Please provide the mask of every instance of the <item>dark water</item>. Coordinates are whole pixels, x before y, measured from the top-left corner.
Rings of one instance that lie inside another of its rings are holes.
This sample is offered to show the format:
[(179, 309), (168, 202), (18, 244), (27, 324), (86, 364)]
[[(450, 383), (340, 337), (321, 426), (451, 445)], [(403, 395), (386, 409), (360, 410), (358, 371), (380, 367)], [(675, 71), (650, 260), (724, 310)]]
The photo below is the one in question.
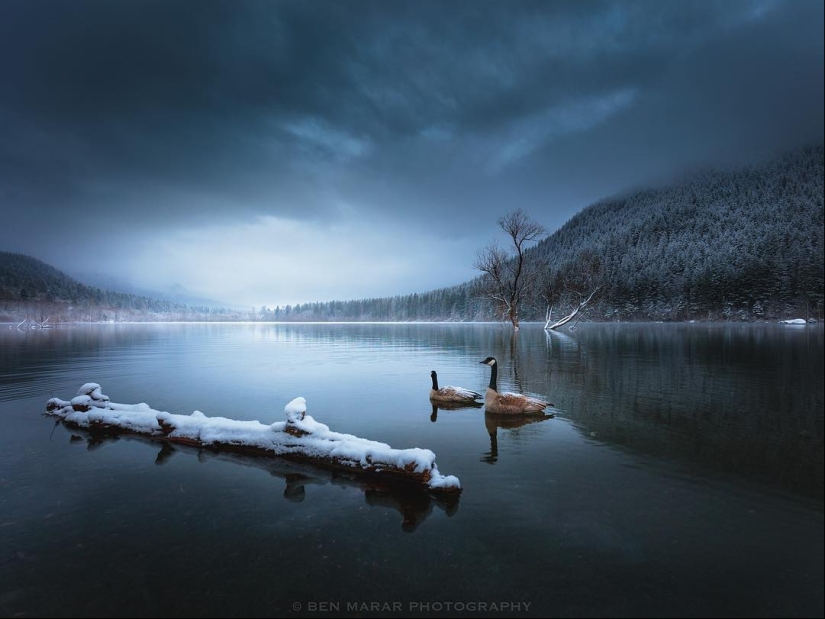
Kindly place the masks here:
[[(819, 327), (664, 325), (581, 326), (573, 335), (546, 334), (537, 325), (527, 325), (516, 338), (498, 325), (110, 325), (45, 331), (0, 330), (0, 616), (368, 616), (378, 606), (388, 615), (629, 616), (823, 616), (823, 329)], [(441, 472), (459, 476), (465, 489), (457, 505), (445, 505), (417, 495), (387, 492), (317, 470), (191, 449), (170, 450), (140, 439), (104, 440), (69, 432), (41, 414), (50, 395), (68, 398), (86, 381), (99, 382), (114, 402), (147, 402), (155, 409), (269, 421), (281, 419), (284, 404), (299, 394), (307, 398), (309, 413), (332, 428), (404, 447), (421, 446), (435, 450)], [(430, 369), (437, 369), (442, 383), (483, 390), (490, 370), (477, 362), (491, 354), (500, 359), (500, 387), (548, 397), (560, 410), (556, 418), (537, 423), (500, 422), (479, 410), (433, 411), (427, 399)]]

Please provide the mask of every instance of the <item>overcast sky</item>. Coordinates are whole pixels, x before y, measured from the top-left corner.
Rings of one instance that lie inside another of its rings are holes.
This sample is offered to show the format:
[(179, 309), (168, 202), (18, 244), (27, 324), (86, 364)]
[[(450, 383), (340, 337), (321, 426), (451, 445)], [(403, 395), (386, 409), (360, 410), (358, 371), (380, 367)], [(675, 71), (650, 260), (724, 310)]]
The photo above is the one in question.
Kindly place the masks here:
[(98, 273), (146, 288), (183, 287), (193, 293), (245, 306), (400, 294), (456, 284), (472, 277), (476, 249), (497, 237), (496, 218), (519, 207), (553, 231), (591, 202), (626, 189), (667, 181), (699, 166), (741, 164), (823, 139), (823, 0), (734, 0), (607, 2), (425, 1), (179, 2), (2, 0), (0, 16), (0, 250), (28, 253), (73, 274)]

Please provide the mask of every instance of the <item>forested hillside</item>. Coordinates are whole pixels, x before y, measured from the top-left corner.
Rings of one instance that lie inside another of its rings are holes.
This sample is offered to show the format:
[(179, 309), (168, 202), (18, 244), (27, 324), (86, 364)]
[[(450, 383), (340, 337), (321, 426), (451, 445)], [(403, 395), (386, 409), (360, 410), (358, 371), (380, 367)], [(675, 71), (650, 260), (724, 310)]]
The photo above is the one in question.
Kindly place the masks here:
[(752, 318), (783, 316), (822, 308), (823, 288), (823, 147), (804, 149), (763, 166), (730, 172), (707, 172), (675, 186), (606, 200), (588, 207), (535, 248), (535, 257), (551, 269), (560, 269), (586, 247), (601, 257), (606, 282), (599, 306), (601, 315), (659, 319), (685, 319), (712, 316)]

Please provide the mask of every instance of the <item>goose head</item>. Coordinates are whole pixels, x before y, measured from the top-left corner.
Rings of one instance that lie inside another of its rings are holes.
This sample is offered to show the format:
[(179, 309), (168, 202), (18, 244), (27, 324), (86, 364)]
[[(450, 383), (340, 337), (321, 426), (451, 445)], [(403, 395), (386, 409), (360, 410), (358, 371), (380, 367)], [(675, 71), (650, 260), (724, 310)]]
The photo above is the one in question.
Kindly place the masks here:
[(492, 367), (492, 366), (496, 365), (497, 361), (494, 357), (488, 357), (484, 360), (478, 363), (485, 364)]

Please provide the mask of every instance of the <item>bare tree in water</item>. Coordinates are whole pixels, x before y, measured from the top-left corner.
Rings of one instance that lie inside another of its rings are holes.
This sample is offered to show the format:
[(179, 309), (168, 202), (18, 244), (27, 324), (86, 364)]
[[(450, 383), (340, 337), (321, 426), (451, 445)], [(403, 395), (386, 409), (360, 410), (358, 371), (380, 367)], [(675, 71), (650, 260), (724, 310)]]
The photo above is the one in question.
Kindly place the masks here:
[(540, 224), (531, 220), (529, 216), (520, 209), (498, 218), (498, 224), (509, 237), (515, 254), (503, 249), (494, 243), (481, 250), (477, 255), (474, 267), (482, 272), (485, 291), (486, 295), (494, 300), (498, 311), (513, 324), (515, 330), (519, 330), (519, 306), (536, 284), (539, 275), (539, 271), (533, 261), (525, 261), (525, 250), (531, 244), (537, 242), (546, 235), (546, 229)]

